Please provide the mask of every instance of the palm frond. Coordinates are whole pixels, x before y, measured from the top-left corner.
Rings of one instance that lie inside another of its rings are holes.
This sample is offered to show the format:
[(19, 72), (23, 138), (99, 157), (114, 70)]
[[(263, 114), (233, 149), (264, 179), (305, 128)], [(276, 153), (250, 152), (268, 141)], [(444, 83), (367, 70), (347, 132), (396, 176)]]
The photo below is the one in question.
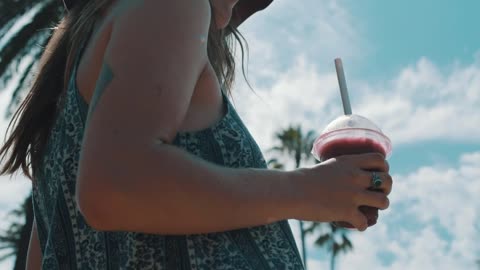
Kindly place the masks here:
[(304, 230), (306, 234), (310, 234), (314, 232), (316, 230), (321, 229), (320, 227), (325, 225), (327, 223), (311, 222), (310, 222), (309, 226)]
[(270, 159), (267, 163), (267, 165), (269, 168), (282, 170), (284, 169), (284, 165), (279, 162), (278, 159), (274, 158), (272, 159)]
[(332, 241), (332, 235), (327, 233), (320, 236), (315, 242), (316, 245), (320, 247), (324, 247), (325, 245), (331, 241)]
[(40, 2), (37, 0), (3, 0), (1, 1), (0, 2), (0, 25), (4, 25), (6, 27), (10, 27), (11, 25), (12, 24), (7, 24), (19, 15), (24, 13), (28, 10), (37, 2)]
[(28, 252), (29, 239), (34, 217), (32, 202), (32, 194), (30, 194), (18, 208), (10, 212), (9, 215), (16, 218), (11, 223), (8, 229), (0, 234), (0, 251), (9, 251), (1, 256), (4, 258), (15, 257), (14, 269), (25, 269), (27, 250)]
[[(15, 87), (14, 94), (6, 113), (6, 117), (10, 117), (12, 112), (17, 108), (20, 98), (30, 82), (28, 78), (34, 68), (36, 63), (40, 57), (41, 52), (51, 33), (50, 27), (60, 18), (61, 14), (60, 6), (56, 0), (18, 0), (6, 4), (8, 11), (8, 18), (7, 25), (11, 25), (9, 29), (4, 27), (0, 30), (6, 34), (0, 36), (0, 91), (10, 84)], [(0, 18), (5, 18), (2, 13)], [(25, 8), (18, 8), (17, 3), (19, 6)]]
[(283, 146), (277, 146), (273, 147), (266, 151), (272, 152), (270, 151), (280, 152), (278, 153), (283, 153), (284, 151), (284, 150)]
[(353, 249), (353, 245), (352, 243), (345, 234), (342, 235), (343, 243), (345, 250), (351, 250)]

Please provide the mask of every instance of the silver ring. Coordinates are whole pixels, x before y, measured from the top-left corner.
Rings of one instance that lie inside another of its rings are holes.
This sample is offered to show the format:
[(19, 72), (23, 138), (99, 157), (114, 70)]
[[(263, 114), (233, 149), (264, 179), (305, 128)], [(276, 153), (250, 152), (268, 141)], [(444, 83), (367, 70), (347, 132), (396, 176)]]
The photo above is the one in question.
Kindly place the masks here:
[(383, 181), (380, 177), (377, 172), (372, 172), (372, 187), (374, 188), (378, 188), (382, 185)]

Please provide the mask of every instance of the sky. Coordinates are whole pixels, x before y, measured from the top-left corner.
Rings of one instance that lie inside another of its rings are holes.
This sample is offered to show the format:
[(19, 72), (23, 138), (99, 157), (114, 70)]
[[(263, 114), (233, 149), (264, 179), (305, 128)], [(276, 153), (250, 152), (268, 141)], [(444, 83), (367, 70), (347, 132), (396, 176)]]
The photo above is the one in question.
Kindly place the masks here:
[[(273, 133), (290, 125), (300, 125), (305, 130), (321, 131), (327, 124), (343, 112), (333, 60), (340, 56), (343, 60), (353, 111), (374, 121), (393, 142), (393, 153), (389, 160), (394, 181), (390, 208), (380, 213), (379, 223), (365, 232), (353, 232), (349, 234), (354, 246), (353, 251), (338, 256), (337, 269), (399, 269), (479, 269), (475, 263), (480, 257), (480, 226), (476, 223), (480, 218), (480, 159), (480, 47), (479, 18), (480, 2), (475, 0), (453, 1), (440, 0), (404, 1), (305, 0), (299, 1), (276, 0), (268, 9), (255, 15), (239, 28), (249, 43), (248, 78), (255, 92), (251, 91), (239, 74), (234, 91), (233, 101), (238, 112), (268, 158), (274, 157), (267, 150), (276, 144)], [(0, 195), (0, 228), (4, 228), (7, 212), (21, 202), (30, 188), (28, 181), (19, 176), (16, 181), (4, 177)], [(327, 251), (314, 246), (315, 236), (307, 238), (308, 269), (329, 269), (329, 259)], [(0, 108), (5, 108), (11, 93), (7, 89), (0, 92)], [(291, 221), (293, 231), (298, 239), (298, 222)], [(11, 262), (0, 263), (0, 269), (10, 269)], [(0, 122), (0, 132), (6, 128), (6, 121)]]

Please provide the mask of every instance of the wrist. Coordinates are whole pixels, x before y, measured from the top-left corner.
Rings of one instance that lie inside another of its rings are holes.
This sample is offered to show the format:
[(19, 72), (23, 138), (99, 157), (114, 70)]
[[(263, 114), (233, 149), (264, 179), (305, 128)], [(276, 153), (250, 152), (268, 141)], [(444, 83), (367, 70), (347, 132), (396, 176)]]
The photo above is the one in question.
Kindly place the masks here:
[(285, 195), (284, 193), (285, 201), (285, 210), (289, 217), (289, 219), (302, 219), (303, 216), (302, 213), (305, 208), (305, 193), (303, 189), (304, 185), (303, 182), (304, 176), (304, 169), (294, 169), (296, 170), (286, 171), (285, 174)]
[(256, 208), (256, 211), (262, 211), (266, 224), (288, 219), (292, 219), (296, 217), (299, 209), (299, 198), (298, 183), (296, 183), (297, 177), (294, 172), (277, 170), (275, 169), (247, 169), (248, 178), (251, 184), (247, 195), (243, 195), (253, 200), (249, 202), (254, 204), (251, 206)]

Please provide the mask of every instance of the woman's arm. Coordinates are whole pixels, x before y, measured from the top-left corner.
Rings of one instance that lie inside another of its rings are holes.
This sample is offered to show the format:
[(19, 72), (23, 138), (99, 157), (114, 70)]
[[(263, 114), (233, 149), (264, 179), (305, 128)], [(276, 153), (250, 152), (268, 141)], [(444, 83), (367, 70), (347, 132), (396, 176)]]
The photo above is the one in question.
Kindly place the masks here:
[(38, 237), (37, 227), (36, 224), (36, 220), (34, 219), (32, 226), (31, 234), (27, 258), (26, 270), (37, 270), (41, 269), (41, 264), (42, 258), (40, 245)]
[[(125, 8), (118, 7), (122, 13), (115, 18), (104, 58), (104, 66), (97, 83), (97, 87), (90, 103), (89, 119), (84, 139), (77, 182), (77, 202), (88, 223), (98, 230), (116, 230), (166, 234), (187, 234), (214, 232), (271, 223), (289, 216), (281, 206), (289, 202), (286, 173), (264, 170), (233, 170), (207, 163), (180, 149), (169, 144), (173, 139), (186, 114), (198, 77), (208, 62), (207, 45), (203, 41), (208, 34), (211, 13), (208, 0), (181, 0), (171, 1), (143, 0), (138, 5)], [(168, 143), (158, 144), (159, 140)]]
[[(136, 1), (124, 0), (119, 3), (120, 14), (116, 14), (104, 59), (104, 65), (92, 99), (83, 143), (77, 180), (77, 202), (87, 222), (97, 230), (128, 231), (161, 234), (190, 234), (216, 232), (266, 224), (285, 219), (294, 218), (321, 221), (346, 220), (360, 228), (366, 228), (366, 219), (358, 210), (358, 205), (368, 205), (384, 208), (387, 202), (384, 194), (372, 191), (365, 195), (365, 190), (370, 184), (371, 174), (360, 171), (360, 164), (371, 170), (374, 163), (385, 172), (385, 160), (380, 156), (340, 159), (311, 170), (284, 172), (261, 169), (234, 169), (218, 166), (200, 159), (176, 147), (170, 145), (185, 117), (197, 80), (208, 62), (207, 45), (203, 40), (208, 34), (211, 13), (208, 0), (152, 0)], [(122, 8), (123, 2), (130, 6)]]

